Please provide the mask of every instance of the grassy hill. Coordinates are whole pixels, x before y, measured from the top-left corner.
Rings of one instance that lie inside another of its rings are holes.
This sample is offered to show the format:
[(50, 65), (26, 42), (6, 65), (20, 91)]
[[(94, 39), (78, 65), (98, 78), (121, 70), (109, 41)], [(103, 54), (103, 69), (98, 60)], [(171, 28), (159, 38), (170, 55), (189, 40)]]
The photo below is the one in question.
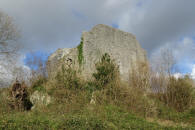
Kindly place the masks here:
[[(56, 75), (55, 79), (49, 79), (45, 77), (38, 76), (33, 80), (32, 85), (28, 87), (24, 87), (24, 91), (27, 92), (27, 97), (25, 96), (24, 102), (19, 100), (13, 96), (13, 85), (9, 88), (0, 89), (0, 129), (5, 130), (11, 130), (32, 129), (37, 130), (48, 129), (55, 130), (64, 129), (87, 130), (85, 129), (94, 130), (92, 129), (102, 130), (141, 129), (147, 130), (174, 129), (195, 129), (195, 95), (192, 80), (188, 77), (184, 77), (176, 80), (174, 77), (169, 77), (166, 88), (166, 91), (162, 92), (158, 87), (158, 91), (153, 91), (151, 84), (148, 84), (147, 73), (145, 70), (141, 69), (134, 74), (133, 75), (130, 83), (125, 83), (119, 79), (117, 68), (112, 60), (108, 59), (104, 56), (102, 60), (96, 65), (97, 72), (93, 74), (94, 80), (89, 81), (83, 80), (73, 68), (66, 68), (62, 67), (62, 70)], [(163, 80), (156, 77), (155, 84), (167, 81), (168, 80)], [(34, 104), (30, 110), (25, 109), (30, 105), (25, 102), (30, 101)], [(37, 93), (35, 101), (30, 100), (35, 93)], [(50, 101), (45, 100), (46, 95), (50, 97)], [(14, 105), (17, 107), (9, 107)]]

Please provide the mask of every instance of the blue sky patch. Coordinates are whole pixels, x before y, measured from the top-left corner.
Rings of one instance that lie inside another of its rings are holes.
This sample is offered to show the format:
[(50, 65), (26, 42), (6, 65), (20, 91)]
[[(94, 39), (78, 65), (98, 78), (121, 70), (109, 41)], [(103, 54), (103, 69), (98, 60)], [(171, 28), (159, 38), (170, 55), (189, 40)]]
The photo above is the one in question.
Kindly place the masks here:
[(25, 65), (26, 65), (31, 68), (31, 69), (36, 70), (38, 69), (40, 65), (38, 64), (43, 63), (43, 66), (46, 66), (46, 64), (48, 57), (50, 54), (46, 52), (36, 51), (37, 52), (33, 52), (27, 53), (25, 59), (23, 60)]
[(119, 25), (115, 23), (114, 22), (111, 26), (118, 29), (119, 27)]
[(188, 74), (192, 72), (193, 63), (190, 63), (185, 61), (183, 62), (178, 63), (173, 67), (177, 69), (174, 71), (184, 74)]

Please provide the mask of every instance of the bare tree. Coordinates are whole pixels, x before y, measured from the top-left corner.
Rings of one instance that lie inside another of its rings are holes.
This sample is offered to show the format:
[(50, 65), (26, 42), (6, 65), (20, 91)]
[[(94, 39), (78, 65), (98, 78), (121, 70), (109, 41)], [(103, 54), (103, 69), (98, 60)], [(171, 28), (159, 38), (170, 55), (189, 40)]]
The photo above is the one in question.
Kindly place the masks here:
[(151, 84), (153, 91), (158, 92), (164, 92), (166, 90), (169, 79), (172, 75), (174, 71), (175, 67), (173, 66), (177, 63), (176, 62), (171, 49), (167, 48), (162, 48), (164, 49), (161, 49), (159, 54), (153, 56), (151, 63), (152, 63)]
[(31, 72), (29, 68), (22, 66), (18, 66), (14, 67), (13, 73), (13, 77), (16, 77), (17, 80), (21, 82), (24, 82), (24, 80), (26, 84), (30, 84), (29, 83), (31, 76)]
[(15, 24), (14, 26), (13, 19), (11, 17), (4, 13), (5, 12), (0, 11), (0, 54), (4, 54), (8, 55), (8, 54), (16, 52), (17, 50), (16, 46), (13, 47), (12, 44), (14, 42), (19, 38), (19, 34), (17, 30)]
[(175, 60), (171, 49), (165, 49), (161, 50), (161, 60), (160, 58), (161, 62), (161, 65), (162, 71), (166, 72), (170, 76), (173, 71), (173, 68), (175, 64)]
[[(1, 76), (4, 75), (8, 75), (8, 73), (10, 73), (9, 75), (13, 75), (11, 74), (14, 69), (16, 61), (18, 60), (16, 60), (18, 57), (17, 52), (19, 48), (17, 41), (19, 37), (19, 32), (18, 32), (16, 27), (14, 23), (12, 18), (5, 13), (0, 10), (0, 66), (2, 69), (0, 71), (0, 78), (3, 78), (3, 81), (6, 80)], [(3, 85), (3, 82), (1, 82), (0, 83), (0, 88), (2, 83)], [(5, 78), (10, 79), (10, 77), (7, 77)], [(9, 82), (7, 81), (6, 81), (5, 82)]]
[(46, 62), (43, 58), (43, 57), (39, 55), (38, 56), (36, 52), (32, 52), (30, 53), (29, 54), (29, 58), (27, 58), (26, 62), (27, 66), (29, 66), (30, 67), (32, 72), (31, 73), (31, 83), (35, 82), (37, 79), (41, 79), (41, 78), (45, 79), (47, 77)]

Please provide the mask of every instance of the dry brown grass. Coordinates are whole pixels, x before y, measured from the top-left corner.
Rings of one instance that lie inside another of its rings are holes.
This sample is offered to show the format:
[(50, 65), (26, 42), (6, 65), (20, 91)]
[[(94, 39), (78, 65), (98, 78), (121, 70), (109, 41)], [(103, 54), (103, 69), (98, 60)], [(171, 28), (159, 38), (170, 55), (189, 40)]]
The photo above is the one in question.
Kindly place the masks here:
[(151, 81), (150, 83), (151, 76), (150, 67), (149, 69), (149, 65), (150, 64), (146, 63), (137, 62), (135, 67), (135, 65), (131, 65), (133, 66), (133, 70), (132, 68), (129, 78), (130, 76), (129, 82), (131, 87), (135, 89), (140, 89), (141, 92), (142, 90), (145, 94), (145, 92), (150, 90), (151, 86)]
[(156, 123), (156, 122), (162, 126), (170, 126), (174, 127), (181, 126), (184, 128), (184, 127), (188, 127), (192, 125), (190, 124), (189, 124), (181, 122), (178, 123), (170, 120), (166, 120), (158, 119), (150, 118), (146, 118), (147, 121), (151, 122)]

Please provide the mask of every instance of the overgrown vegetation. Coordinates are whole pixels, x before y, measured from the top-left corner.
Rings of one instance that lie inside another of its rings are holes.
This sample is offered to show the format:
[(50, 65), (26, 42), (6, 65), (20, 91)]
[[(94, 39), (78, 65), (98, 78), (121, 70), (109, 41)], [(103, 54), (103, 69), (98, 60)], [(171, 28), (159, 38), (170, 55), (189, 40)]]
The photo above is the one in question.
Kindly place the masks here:
[[(170, 77), (162, 78), (164, 76), (157, 76), (154, 78), (149, 69), (148, 64), (142, 63), (136, 63), (139, 65), (132, 72), (128, 83), (121, 81), (119, 75), (119, 69), (114, 60), (106, 52), (102, 57), (99, 62), (95, 64), (96, 68), (96, 72), (92, 75), (94, 80), (84, 80), (74, 68), (62, 66), (54, 79), (37, 78), (28, 89), (32, 94), (35, 91), (47, 93), (54, 99), (49, 105), (35, 108), (27, 112), (18, 112), (17, 110), (7, 109), (6, 97), (8, 90), (6, 89), (0, 91), (0, 129), (76, 129), (95, 129), (99, 130), (104, 129), (146, 129), (150, 130), (163, 129), (195, 129), (195, 95), (193, 85), (194, 85), (190, 77), (182, 77), (178, 79), (171, 76)], [(162, 85), (162, 81), (167, 82)]]
[(83, 38), (82, 36), (81, 41), (77, 48), (78, 50), (78, 60), (80, 67), (82, 65), (84, 60), (83, 51)]
[(167, 87), (165, 91), (162, 95), (160, 94), (159, 93), (161, 102), (162, 101), (170, 107), (172, 107), (177, 110), (177, 111), (182, 112), (190, 108), (192, 105), (194, 99), (193, 98), (193, 93), (194, 95), (193, 88), (193, 81), (188, 77), (190, 76), (184, 76), (186, 77), (177, 79), (173, 77), (170, 77), (169, 80)]

